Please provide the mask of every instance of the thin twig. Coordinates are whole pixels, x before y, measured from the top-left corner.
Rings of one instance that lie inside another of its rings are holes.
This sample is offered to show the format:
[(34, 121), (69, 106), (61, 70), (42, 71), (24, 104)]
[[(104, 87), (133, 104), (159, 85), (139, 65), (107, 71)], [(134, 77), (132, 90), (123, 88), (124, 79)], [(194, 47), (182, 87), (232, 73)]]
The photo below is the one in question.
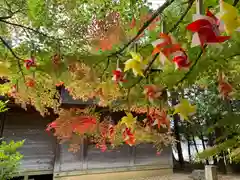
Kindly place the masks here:
[[(201, 57), (203, 53), (203, 50), (201, 50), (201, 51), (194, 62), (192, 66), (190, 67), (188, 72), (186, 73), (185, 74), (180, 80), (175, 83), (175, 86), (179, 85), (181, 83), (190, 75), (194, 68), (197, 64)], [(204, 49), (207, 47), (205, 44)]]
[(22, 67), (21, 66), (20, 60), (23, 61), (23, 59), (16, 55), (16, 54), (6, 41), (0, 36), (0, 39), (2, 43), (6, 46), (11, 53), (17, 60), (17, 64), (20, 72), (21, 72), (24, 82), (26, 82)]
[(18, 10), (13, 12), (10, 11), (10, 13), (11, 15), (0, 17), (0, 20), (3, 20), (12, 18), (14, 14), (15, 14), (21, 11), (21, 9)]
[(103, 71), (101, 77), (102, 79), (102, 77), (105, 73), (109, 66), (110, 62), (110, 58), (108, 56), (106, 66)]
[(139, 35), (141, 35), (150, 24), (156, 19), (158, 15), (162, 13), (166, 8), (172, 4), (175, 0), (170, 0), (166, 1), (163, 5), (158, 8), (148, 21), (147, 20), (144, 24), (133, 38), (126, 44), (120, 49), (112, 54), (108, 56), (112, 57), (110, 56), (116, 56), (118, 54), (122, 54), (122, 53), (126, 48), (138, 39)]

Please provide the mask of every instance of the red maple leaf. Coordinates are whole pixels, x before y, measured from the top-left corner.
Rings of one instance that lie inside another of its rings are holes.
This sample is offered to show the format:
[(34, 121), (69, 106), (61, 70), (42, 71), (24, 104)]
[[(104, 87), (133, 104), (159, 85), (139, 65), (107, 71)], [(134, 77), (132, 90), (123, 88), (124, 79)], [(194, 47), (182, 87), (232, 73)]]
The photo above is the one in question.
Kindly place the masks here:
[(135, 144), (136, 140), (136, 139), (134, 135), (134, 133), (132, 133), (130, 128), (125, 128), (125, 130), (123, 132), (123, 139), (125, 143), (131, 146)]
[(127, 81), (125, 78), (124, 80), (124, 74), (120, 68), (117, 69), (113, 71), (113, 76), (112, 80), (116, 83), (128, 82)]
[(51, 123), (47, 125), (46, 131), (49, 131), (54, 128), (54, 129), (57, 128), (58, 125), (57, 124), (54, 120), (52, 123), (51, 121)]
[(190, 67), (191, 63), (189, 61), (188, 57), (186, 53), (183, 49), (180, 50), (174, 53), (173, 61), (176, 65), (177, 69), (184, 69), (182, 68), (186, 69), (186, 68), (188, 69)]
[(28, 59), (24, 60), (24, 64), (27, 70), (28, 70), (32, 67), (36, 67), (35, 58), (33, 57), (30, 58), (32, 59)]
[(210, 11), (207, 11), (206, 16), (200, 16), (200, 19), (197, 20), (193, 22), (186, 27), (187, 29), (188, 30), (197, 34), (194, 34), (193, 43), (199, 44), (203, 48), (205, 44), (212, 43), (220, 43), (224, 42), (229, 39), (230, 39), (230, 36), (220, 36), (220, 32), (219, 28), (220, 22)]
[(97, 121), (95, 117), (91, 116), (82, 116), (78, 117), (75, 117), (76, 119), (72, 125), (72, 128), (73, 132), (76, 132), (80, 134), (84, 134), (85, 133), (94, 131), (96, 127), (97, 123)]

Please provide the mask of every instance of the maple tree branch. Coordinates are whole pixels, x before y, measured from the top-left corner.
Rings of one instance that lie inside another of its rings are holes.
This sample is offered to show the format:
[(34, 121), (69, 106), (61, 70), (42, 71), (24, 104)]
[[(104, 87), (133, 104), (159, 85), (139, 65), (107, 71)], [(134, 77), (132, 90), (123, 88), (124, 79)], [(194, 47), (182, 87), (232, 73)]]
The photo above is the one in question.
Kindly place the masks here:
[(21, 66), (20, 60), (23, 61), (23, 59), (16, 55), (16, 54), (7, 42), (0, 36), (0, 39), (4, 46), (5, 45), (7, 48), (11, 53), (17, 60), (17, 63), (19, 70), (20, 71), (23, 78), (24, 82), (26, 82), (22, 67)]
[(156, 10), (149, 20), (147, 20), (144, 24), (139, 30), (135, 36), (126, 44), (120, 49), (112, 54), (108, 56), (112, 57), (110, 56), (116, 56), (118, 54), (122, 54), (122, 53), (126, 48), (138, 39), (139, 35), (141, 35), (148, 26), (156, 19), (158, 15), (162, 13), (166, 8), (172, 4), (175, 0), (169, 0), (167, 1), (161, 6)]
[(52, 36), (50, 36), (44, 33), (30, 27), (15, 23), (7, 21), (3, 19), (0, 19), (0, 23), (1, 22), (14, 26), (21, 27), (21, 28), (29, 30), (41, 35), (46, 37), (49, 38), (61, 40)]
[[(169, 33), (174, 31), (179, 25), (183, 20), (184, 18), (187, 14), (191, 8), (193, 4), (195, 1), (196, 0), (191, 0), (188, 2), (188, 6), (184, 12), (181, 16), (180, 18), (174, 25), (166, 34), (170, 34)], [(159, 54), (158, 52), (153, 58), (149, 64), (148, 65), (144, 72), (144, 75), (146, 75), (146, 74), (150, 69), (153, 64), (157, 58)], [(143, 78), (144, 77), (141, 77), (137, 80), (139, 81), (137, 81), (128, 88), (133, 88), (136, 84), (140, 83)], [(150, 72), (151, 74), (151, 71)]]
[[(193, 64), (190, 68), (189, 70), (180, 80), (176, 82), (175, 86), (176, 86), (183, 82), (191, 73), (197, 64), (199, 60), (200, 60), (204, 50), (206, 49), (207, 45), (204, 45), (203, 50), (201, 50), (201, 51), (197, 57)], [(233, 4), (233, 6), (236, 6), (239, 1), (240, 0), (235, 0)], [(231, 58), (230, 56), (229, 58)], [(167, 87), (166, 88), (167, 90)]]
[(178, 23), (174, 23), (176, 24), (169, 30), (167, 34), (173, 32), (179, 25), (183, 20), (193, 5), (193, 4), (195, 1), (196, 0), (191, 0), (189, 1), (188, 2), (188, 6), (180, 18), (177, 22)]

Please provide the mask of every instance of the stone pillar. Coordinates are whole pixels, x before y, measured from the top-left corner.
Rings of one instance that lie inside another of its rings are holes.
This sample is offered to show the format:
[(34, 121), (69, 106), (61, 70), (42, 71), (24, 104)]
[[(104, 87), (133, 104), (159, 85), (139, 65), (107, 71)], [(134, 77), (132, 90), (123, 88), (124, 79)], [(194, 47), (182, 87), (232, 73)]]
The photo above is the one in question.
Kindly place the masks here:
[(217, 167), (212, 165), (206, 165), (205, 168), (205, 179), (208, 180), (218, 180), (217, 171)]

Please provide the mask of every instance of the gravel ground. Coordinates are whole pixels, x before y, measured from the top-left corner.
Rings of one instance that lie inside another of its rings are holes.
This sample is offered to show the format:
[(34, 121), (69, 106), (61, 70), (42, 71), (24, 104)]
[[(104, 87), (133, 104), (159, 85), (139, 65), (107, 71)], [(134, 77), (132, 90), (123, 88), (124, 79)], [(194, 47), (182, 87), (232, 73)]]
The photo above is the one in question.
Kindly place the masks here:
[[(147, 178), (133, 179), (128, 179), (131, 180), (191, 180), (193, 179), (189, 178), (190, 174), (176, 174), (172, 175), (163, 177), (151, 177)], [(217, 180), (240, 180), (240, 176), (219, 176), (219, 179)]]

